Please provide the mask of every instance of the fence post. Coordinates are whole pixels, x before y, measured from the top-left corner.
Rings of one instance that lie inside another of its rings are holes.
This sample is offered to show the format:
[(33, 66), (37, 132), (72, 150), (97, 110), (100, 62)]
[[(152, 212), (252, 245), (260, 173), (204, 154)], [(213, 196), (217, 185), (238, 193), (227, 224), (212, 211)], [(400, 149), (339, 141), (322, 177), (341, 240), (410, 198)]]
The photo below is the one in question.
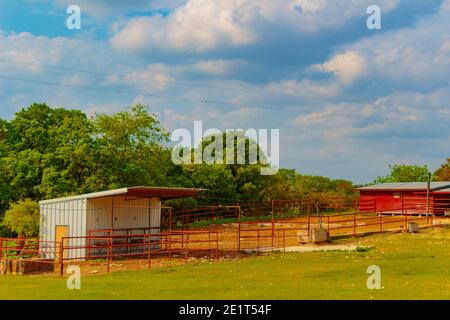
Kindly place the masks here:
[(108, 240), (108, 250), (107, 267), (107, 271), (109, 274), (110, 270), (110, 267), (112, 255), (112, 237), (110, 236)]
[(219, 260), (219, 234), (220, 233), (216, 232), (216, 259)]
[(169, 221), (169, 232), (171, 232), (172, 224), (172, 208), (169, 208), (169, 214), (170, 212)]
[(241, 231), (241, 208), (239, 205), (238, 210), (238, 227), (237, 244), (237, 253), (240, 254), (240, 247)]
[(3, 273), (3, 264), (2, 260), (3, 256), (3, 238), (0, 238), (0, 275), (4, 274)]
[[(169, 233), (167, 236), (169, 248), (169, 259), (171, 259), (172, 255), (172, 233)], [(187, 242), (186, 244), (186, 250), (187, 248)]]
[(310, 227), (311, 222), (310, 220), (311, 214), (311, 208), (310, 199), (308, 196), (307, 203), (308, 219), (308, 240), (310, 236), (310, 232), (311, 226)]
[[(272, 227), (271, 242), (272, 250), (273, 252), (274, 240), (275, 226), (274, 219), (274, 215), (272, 211)], [(278, 217), (277, 221), (279, 219)]]
[(354, 221), (353, 228), (353, 237), (357, 236), (356, 235), (356, 214), (354, 211), (353, 223)]
[[(259, 256), (260, 255), (259, 246), (259, 230), (255, 231), (257, 232), (257, 255)], [(272, 238), (273, 240), (273, 237)]]
[(63, 246), (64, 240), (64, 236), (61, 240), (61, 242), (59, 244), (59, 253), (60, 271), (60, 275), (63, 276), (64, 274), (64, 267), (63, 254), (64, 250)]
[(405, 212), (405, 231), (407, 231), (408, 216), (407, 212), (406, 214)]
[(328, 215), (327, 218), (327, 228), (328, 236), (330, 236), (330, 215)]
[(151, 233), (149, 233), (148, 236), (148, 267), (150, 270), (151, 266)]
[(382, 223), (383, 223), (382, 219), (382, 215), (381, 214), (379, 215), (380, 219), (380, 232), (383, 232), (383, 227)]
[(187, 264), (189, 256), (189, 251), (188, 247), (189, 241), (189, 232), (187, 235), (186, 250), (186, 256), (185, 254), (186, 260), (186, 264)]

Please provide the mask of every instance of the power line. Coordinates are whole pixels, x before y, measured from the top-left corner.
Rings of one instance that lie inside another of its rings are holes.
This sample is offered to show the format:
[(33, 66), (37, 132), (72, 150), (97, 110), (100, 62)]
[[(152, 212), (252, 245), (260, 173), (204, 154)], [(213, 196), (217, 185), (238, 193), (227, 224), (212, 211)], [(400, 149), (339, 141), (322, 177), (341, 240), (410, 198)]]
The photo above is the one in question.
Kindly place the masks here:
[[(152, 93), (143, 93), (131, 91), (117, 90), (106, 89), (69, 84), (56, 83), (36, 80), (4, 76), (0, 76), (1, 79), (26, 82), (44, 85), (66, 87), (102, 92), (130, 95), (139, 95), (152, 98), (156, 98), (170, 100), (187, 101), (208, 104), (227, 106), (231, 106), (241, 108), (247, 108), (264, 109), (280, 111), (288, 111), (307, 114), (318, 114), (317, 110), (300, 109), (296, 108), (288, 107), (258, 106), (238, 104), (237, 103), (227, 102), (217, 100), (201, 99), (156, 94)], [(435, 121), (427, 120), (406, 119), (389, 117), (373, 116), (369, 116), (346, 113), (338, 113), (330, 112), (332, 113), (322, 114), (322, 117), (328, 117), (332, 116), (337, 117), (348, 117), (377, 120), (422, 123), (450, 125), (450, 122)]]
[[(198, 87), (223, 90), (239, 92), (252, 93), (262, 95), (268, 95), (285, 97), (298, 98), (310, 100), (314, 100), (327, 102), (350, 103), (365, 103), (361, 100), (346, 100), (327, 97), (316, 97), (303, 95), (283, 93), (269, 91), (255, 90), (240, 88), (230, 87), (188, 82), (171, 80), (154, 79), (114, 73), (109, 72), (109, 73), (65, 67), (27, 62), (0, 58), (0, 62), (18, 64), (38, 67), (73, 72), (84, 73), (88, 74), (106, 76), (114, 76), (120, 78), (144, 81), (188, 86), (193, 87)], [(430, 107), (425, 108), (413, 106), (409, 106), (407, 107), (422, 110), (446, 110), (446, 107)]]
[(19, 64), (65, 71), (82, 73), (105, 76), (115, 76), (119, 78), (126, 78), (136, 80), (171, 84), (175, 84), (193, 87), (198, 87), (231, 91), (251, 93), (263, 95), (268, 95), (290, 97), (322, 101), (343, 102), (358, 103), (363, 101), (357, 100), (352, 101), (350, 100), (345, 101), (340, 99), (317, 97), (303, 95), (284, 93), (270, 91), (254, 90), (241, 88), (221, 86), (196, 83), (173, 80), (154, 79), (113, 73), (108, 73), (86, 70), (64, 67), (41, 64), (11, 60), (3, 59), (0, 58), (0, 62)]

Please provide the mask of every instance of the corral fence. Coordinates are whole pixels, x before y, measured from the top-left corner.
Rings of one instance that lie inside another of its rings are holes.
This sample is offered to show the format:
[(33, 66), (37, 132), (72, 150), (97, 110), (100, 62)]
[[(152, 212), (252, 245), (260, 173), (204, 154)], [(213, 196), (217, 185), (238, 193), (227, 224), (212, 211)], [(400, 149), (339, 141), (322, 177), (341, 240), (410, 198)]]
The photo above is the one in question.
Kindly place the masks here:
[(44, 241), (33, 239), (16, 239), (6, 238), (0, 239), (0, 273), (13, 269), (18, 273), (30, 271), (44, 271), (52, 269), (63, 274), (66, 265), (76, 263), (97, 263), (106, 265), (106, 271), (111, 271), (111, 262), (135, 259), (146, 263), (149, 269), (155, 259), (184, 259), (187, 264), (190, 257), (199, 257), (214, 260), (224, 257), (235, 257), (242, 254), (254, 252), (258, 254), (275, 251), (286, 251), (298, 246), (309, 238), (313, 228), (324, 228), (330, 237), (353, 236), (390, 231), (407, 230), (409, 222), (417, 222), (421, 227), (434, 225), (435, 220), (445, 220), (444, 214), (450, 209), (450, 200), (436, 200), (430, 203), (420, 198), (404, 198), (400, 204), (389, 208), (380, 208), (374, 199), (356, 199), (328, 198), (324, 199), (277, 200), (248, 204), (237, 204), (233, 206), (209, 206), (194, 208), (172, 208), (162, 211), (161, 227), (93, 229), (88, 231), (86, 236), (63, 237), (61, 242)]

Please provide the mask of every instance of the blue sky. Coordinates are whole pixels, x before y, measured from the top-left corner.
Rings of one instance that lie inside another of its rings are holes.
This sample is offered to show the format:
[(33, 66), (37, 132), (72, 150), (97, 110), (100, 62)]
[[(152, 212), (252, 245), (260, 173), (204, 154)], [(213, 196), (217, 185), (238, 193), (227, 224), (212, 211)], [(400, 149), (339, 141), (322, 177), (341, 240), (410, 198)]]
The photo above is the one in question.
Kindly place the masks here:
[[(280, 166), (297, 169), (301, 173), (319, 174), (364, 183), (386, 173), (389, 163), (427, 164), (434, 170), (449, 157), (450, 119), (450, 0), (235, 0), (162, 0), (98, 1), (34, 0), (22, 1), (0, 0), (0, 118), (11, 118), (16, 111), (34, 102), (45, 102), (51, 105), (82, 109), (89, 114), (97, 112), (114, 112), (136, 103), (149, 104), (167, 129), (185, 128), (192, 129), (194, 120), (202, 120), (204, 128), (280, 128)], [(80, 5), (82, 17), (81, 30), (67, 30), (66, 25), (66, 7), (72, 4)], [(366, 28), (367, 6), (379, 4), (382, 15), (382, 30), (370, 30)]]

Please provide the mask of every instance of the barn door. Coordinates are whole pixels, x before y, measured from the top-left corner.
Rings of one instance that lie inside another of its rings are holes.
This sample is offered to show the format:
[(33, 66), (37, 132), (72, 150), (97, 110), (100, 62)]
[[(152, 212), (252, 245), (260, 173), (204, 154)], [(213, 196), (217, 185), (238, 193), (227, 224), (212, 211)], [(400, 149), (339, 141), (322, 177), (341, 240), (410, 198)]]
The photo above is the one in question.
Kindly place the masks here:
[[(67, 245), (67, 239), (64, 240), (64, 243), (62, 243), (63, 239), (69, 236), (69, 227), (67, 226), (62, 226), (60, 225), (55, 227), (55, 260), (58, 261), (60, 260), (60, 247), (62, 244), (65, 248)], [(63, 253), (63, 257), (64, 259), (68, 257), (68, 250), (64, 250)]]

